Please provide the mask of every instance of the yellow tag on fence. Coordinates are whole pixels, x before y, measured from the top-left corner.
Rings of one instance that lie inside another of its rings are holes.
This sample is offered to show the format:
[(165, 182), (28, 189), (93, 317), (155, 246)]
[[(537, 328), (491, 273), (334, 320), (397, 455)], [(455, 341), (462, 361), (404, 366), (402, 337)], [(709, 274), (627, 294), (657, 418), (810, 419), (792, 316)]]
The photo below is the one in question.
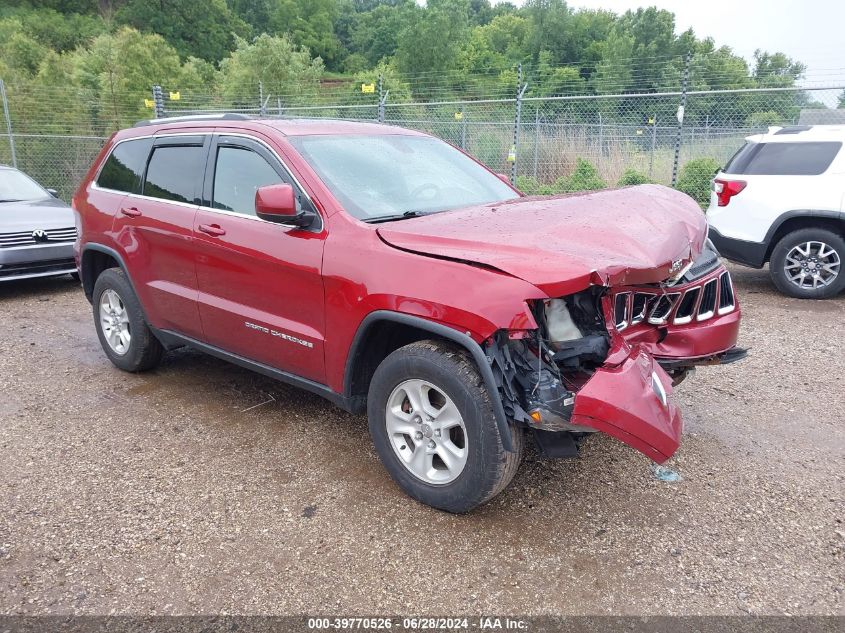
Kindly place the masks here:
[(173, 101), (180, 100), (181, 98), (181, 93), (178, 91), (174, 92), (170, 92), (169, 95), (170, 100)]
[(364, 93), (374, 93), (375, 91), (375, 84), (373, 83), (368, 84), (362, 83), (361, 86), (361, 92)]
[(463, 118), (463, 113), (461, 112), (456, 112), (454, 115), (455, 120), (462, 120)]
[(148, 99), (144, 99), (144, 103), (146, 108), (154, 109), (155, 107), (155, 102), (152, 100)]
[(508, 162), (513, 163), (516, 161), (516, 147), (511, 145), (511, 149), (509, 151), (507, 159)]

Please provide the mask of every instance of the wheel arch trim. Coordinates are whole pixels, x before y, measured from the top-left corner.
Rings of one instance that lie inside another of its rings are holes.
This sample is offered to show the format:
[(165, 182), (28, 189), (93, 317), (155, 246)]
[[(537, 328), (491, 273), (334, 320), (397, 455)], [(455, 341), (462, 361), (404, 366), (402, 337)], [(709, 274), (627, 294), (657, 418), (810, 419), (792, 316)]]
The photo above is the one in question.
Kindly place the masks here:
[(453, 328), (421, 317), (385, 310), (378, 310), (368, 314), (361, 322), (354, 336), (348, 352), (344, 374), (344, 396), (349, 401), (352, 397), (351, 391), (356, 361), (360, 349), (371, 327), (377, 323), (386, 321), (414, 327), (458, 344), (470, 353), (480, 373), (486, 389), (490, 394), (494, 416), (504, 449), (509, 452), (515, 451), (510, 427), (508, 423), (497, 384), (488, 359), (480, 345), (468, 335)]
[(845, 212), (832, 210), (808, 209), (795, 209), (780, 214), (771, 225), (768, 230), (765, 237), (764, 242), (767, 245), (764, 263), (769, 261), (772, 252), (776, 245), (775, 238), (782, 226), (787, 222), (793, 219), (798, 218), (809, 220), (818, 219), (842, 222), (845, 229)]

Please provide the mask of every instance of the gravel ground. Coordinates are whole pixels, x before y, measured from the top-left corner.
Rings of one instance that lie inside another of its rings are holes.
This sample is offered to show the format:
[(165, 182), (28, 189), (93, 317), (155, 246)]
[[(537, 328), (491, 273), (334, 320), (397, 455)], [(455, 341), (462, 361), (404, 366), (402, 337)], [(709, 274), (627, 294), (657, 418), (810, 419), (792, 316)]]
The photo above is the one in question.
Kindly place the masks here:
[(736, 268), (734, 274), (745, 315), (741, 341), (753, 354), (740, 364), (702, 369), (675, 392), (687, 420), (684, 444), (669, 465), (684, 477), (680, 484), (658, 481), (643, 456), (603, 435), (586, 442), (579, 460), (545, 461), (529, 455), (509, 490), (470, 516), (450, 516), (413, 502), (393, 485), (374, 454), (363, 417), (347, 415), (318, 398), (189, 350), (172, 353), (155, 372), (133, 376), (114, 369), (101, 352), (87, 302), (72, 281), (57, 280), (0, 284), (0, 614), (332, 613), (337, 614), (844, 614), (845, 554), (845, 464), (842, 327), (845, 297), (825, 302), (803, 302), (776, 295), (765, 272)]

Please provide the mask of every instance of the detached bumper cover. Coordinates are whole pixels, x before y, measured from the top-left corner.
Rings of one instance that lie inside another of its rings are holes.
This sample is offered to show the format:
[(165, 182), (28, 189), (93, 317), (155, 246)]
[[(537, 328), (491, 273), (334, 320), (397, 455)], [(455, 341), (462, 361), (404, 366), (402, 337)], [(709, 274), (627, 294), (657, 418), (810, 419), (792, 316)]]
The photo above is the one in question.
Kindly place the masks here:
[(571, 423), (581, 426), (590, 427), (612, 436), (644, 454), (659, 463), (663, 463), (673, 455), (679, 446), (683, 427), (680, 411), (666, 399), (671, 392), (671, 378), (650, 355), (635, 347), (624, 361), (616, 367), (599, 369), (576, 394)]

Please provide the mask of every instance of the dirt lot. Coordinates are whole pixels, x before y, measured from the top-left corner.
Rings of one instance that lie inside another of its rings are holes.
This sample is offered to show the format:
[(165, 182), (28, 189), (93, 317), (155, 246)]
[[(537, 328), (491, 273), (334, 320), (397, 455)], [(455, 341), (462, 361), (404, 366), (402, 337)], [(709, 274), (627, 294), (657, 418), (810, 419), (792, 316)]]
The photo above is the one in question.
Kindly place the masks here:
[(194, 352), (173, 352), (153, 374), (129, 375), (114, 369), (100, 351), (87, 301), (72, 282), (62, 279), (0, 286), (0, 613), (145, 613), (520, 614), (743, 614), (843, 614), (845, 574), (845, 400), (842, 331), (845, 297), (826, 302), (801, 302), (776, 295), (765, 272), (734, 269), (745, 318), (741, 341), (753, 354), (741, 364), (701, 370), (675, 394), (687, 420), (684, 444), (670, 465), (684, 477), (680, 484), (657, 481), (645, 458), (604, 435), (591, 439), (578, 460), (542, 461), (529, 455), (510, 489), (472, 516), (450, 516), (412, 502), (393, 485), (375, 457), (363, 418), (345, 414), (318, 398)]

